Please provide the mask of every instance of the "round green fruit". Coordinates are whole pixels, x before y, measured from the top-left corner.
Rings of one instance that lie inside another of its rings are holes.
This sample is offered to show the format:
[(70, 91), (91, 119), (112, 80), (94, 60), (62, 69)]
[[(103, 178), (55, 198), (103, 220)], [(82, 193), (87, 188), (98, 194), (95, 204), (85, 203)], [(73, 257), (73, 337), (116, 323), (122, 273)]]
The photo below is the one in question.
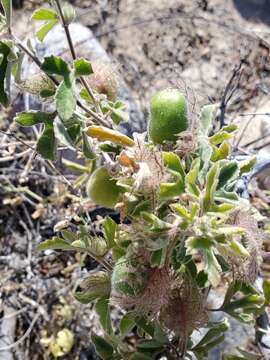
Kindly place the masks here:
[(169, 88), (158, 92), (152, 97), (150, 107), (150, 114), (151, 112), (150, 120), (148, 126), (148, 133), (149, 137), (153, 142), (155, 144), (161, 144), (165, 141), (169, 141), (176, 142), (177, 138), (177, 134), (183, 131), (187, 130), (188, 126), (187, 109), (187, 105), (185, 96), (177, 89), (173, 89)]
[(109, 208), (114, 208), (119, 199), (119, 194), (123, 191), (122, 187), (118, 186), (116, 180), (111, 177), (106, 167), (101, 167), (96, 169), (91, 176), (87, 185), (87, 192), (89, 197), (95, 204)]

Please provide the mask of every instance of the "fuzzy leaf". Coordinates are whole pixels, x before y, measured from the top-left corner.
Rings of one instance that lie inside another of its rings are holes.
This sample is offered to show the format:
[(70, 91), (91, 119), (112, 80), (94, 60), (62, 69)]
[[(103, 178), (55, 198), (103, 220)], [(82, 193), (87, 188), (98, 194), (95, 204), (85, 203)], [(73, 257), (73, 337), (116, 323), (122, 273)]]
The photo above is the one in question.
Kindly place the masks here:
[(268, 279), (264, 279), (263, 284), (263, 291), (265, 299), (265, 303), (268, 304), (270, 303), (270, 280)]
[(55, 116), (55, 114), (36, 111), (28, 111), (30, 112), (25, 112), (17, 113), (15, 118), (14, 119), (19, 125), (24, 126), (31, 126), (42, 123), (50, 122)]
[(123, 337), (129, 334), (133, 329), (136, 325), (135, 320), (135, 316), (134, 312), (128, 312), (121, 318), (120, 322), (119, 327), (121, 334)]
[(254, 156), (246, 160), (239, 162), (240, 172), (239, 174), (240, 176), (247, 172), (251, 171), (251, 170), (256, 163), (257, 159), (256, 156)]
[(71, 231), (65, 229), (61, 231), (61, 234), (64, 239), (65, 240), (69, 242), (70, 243), (71, 243), (77, 239), (77, 238), (76, 234)]
[(112, 110), (111, 119), (113, 120), (114, 124), (118, 125), (123, 122), (128, 122), (129, 120), (129, 114), (125, 111), (121, 109), (113, 108)]
[(187, 254), (191, 253), (194, 250), (204, 250), (211, 249), (213, 243), (211, 239), (206, 237), (191, 237), (186, 241), (186, 245), (188, 250)]
[(203, 200), (203, 207), (205, 211), (207, 211), (214, 201), (214, 195), (218, 183), (219, 169), (217, 164), (213, 164), (211, 168), (207, 174), (205, 189), (205, 192)]
[(76, 99), (74, 85), (75, 87), (74, 79), (68, 76), (61, 83), (57, 89), (55, 98), (56, 100), (56, 108), (59, 116), (63, 121), (64, 123), (70, 119), (71, 119), (76, 107)]
[(76, 151), (76, 149), (74, 146), (73, 142), (70, 137), (63, 123), (60, 119), (59, 117), (56, 117), (53, 124), (54, 126), (54, 132), (56, 137), (60, 142), (61, 143), (66, 146), (70, 149), (74, 151)]
[(136, 316), (135, 321), (138, 327), (142, 328), (144, 332), (148, 334), (152, 337), (154, 336), (154, 331), (155, 329), (153, 325), (150, 321), (148, 321), (143, 317), (137, 317)]
[(172, 170), (179, 173), (182, 177), (183, 178), (185, 177), (185, 173), (181, 162), (179, 156), (172, 152), (163, 152), (162, 154), (164, 165), (171, 170)]
[(200, 171), (200, 174), (199, 179), (202, 181), (204, 179), (205, 175), (206, 174), (210, 164), (210, 161), (212, 154), (213, 151), (211, 146), (209, 143), (207, 138), (202, 138), (198, 141), (200, 142), (199, 152), (199, 156), (203, 165)]
[(83, 140), (83, 150), (82, 148), (84, 156), (89, 159), (94, 160), (96, 157), (95, 153), (94, 153), (92, 148), (87, 137), (85, 133), (84, 132), (82, 136)]
[(226, 164), (225, 164), (220, 170), (218, 182), (217, 189), (218, 190), (228, 184), (228, 182), (234, 178), (237, 175), (238, 171), (238, 166), (237, 162), (230, 162)]
[(52, 21), (47, 21), (44, 25), (43, 24), (35, 34), (37, 38), (41, 43), (43, 41), (45, 37), (48, 33), (58, 22), (58, 20), (50, 20)]
[(159, 342), (160, 341), (152, 340), (139, 340), (138, 345), (137, 343), (137, 348), (140, 350), (145, 350), (145, 349), (149, 350), (154, 349), (162, 349), (164, 346), (165, 345)]
[(31, 17), (31, 19), (39, 21), (53, 20), (57, 19), (57, 14), (53, 9), (45, 8), (41, 8), (34, 11)]
[(74, 69), (75, 71), (74, 76), (77, 77), (88, 75), (92, 74), (93, 72), (92, 66), (90, 62), (83, 58), (77, 58), (74, 62)]
[(9, 46), (4, 43), (5, 42), (0, 42), (0, 53), (2, 60), (1, 59), (0, 70), (0, 104), (1, 104), (5, 107), (7, 107), (9, 102), (7, 93), (6, 92), (6, 86), (5, 81), (7, 72), (8, 64), (8, 55), (9, 55), (11, 50), (10, 50)]
[(78, 283), (73, 294), (76, 300), (84, 304), (87, 304), (95, 300), (102, 298), (108, 298), (110, 294), (111, 287), (109, 274), (104, 271), (98, 271), (91, 274)]
[(105, 238), (109, 247), (111, 248), (115, 246), (115, 239), (117, 227), (117, 225), (114, 220), (107, 216), (103, 222), (103, 229)]
[(213, 287), (215, 287), (219, 285), (220, 281), (220, 274), (222, 270), (212, 250), (205, 250), (204, 253), (205, 253), (206, 261), (206, 273), (208, 274), (208, 278)]
[(186, 209), (182, 206), (178, 204), (172, 204), (171, 207), (174, 211), (175, 210), (178, 215), (187, 220), (191, 220), (191, 216)]
[(172, 170), (168, 170), (173, 176), (175, 178), (176, 182), (161, 183), (159, 189), (159, 197), (162, 199), (169, 199), (178, 196), (184, 192), (185, 187), (184, 180), (180, 173)]
[(192, 348), (192, 351), (197, 351), (201, 348), (207, 348), (207, 345), (217, 338), (229, 329), (229, 323), (227, 319), (224, 319), (224, 320), (218, 323), (214, 323), (212, 328), (207, 332), (197, 345)]
[(200, 118), (200, 133), (206, 136), (207, 136), (211, 128), (216, 110), (217, 110), (217, 104), (208, 104), (210, 105), (203, 106), (201, 111)]
[(215, 145), (221, 144), (224, 141), (232, 138), (233, 136), (234, 135), (225, 131), (219, 131), (219, 132), (209, 138), (209, 140), (210, 144)]
[(223, 310), (230, 313), (235, 310), (240, 308), (245, 310), (246, 309), (258, 309), (264, 304), (264, 300), (265, 300), (263, 296), (255, 294), (251, 294), (243, 297), (239, 299), (232, 301), (224, 306), (223, 305)]
[(53, 123), (52, 123), (46, 122), (48, 123), (45, 123), (44, 129), (37, 143), (36, 148), (38, 153), (41, 154), (44, 159), (54, 160), (55, 159), (57, 143), (54, 133)]
[(248, 255), (249, 257), (249, 253), (247, 249), (239, 242), (235, 240), (231, 240), (230, 245), (229, 245), (232, 250), (238, 255), (247, 257)]
[(152, 360), (153, 358), (142, 353), (138, 352), (134, 353), (130, 358), (130, 360)]
[(230, 148), (229, 145), (230, 144), (226, 141), (223, 141), (221, 145), (219, 147), (213, 146), (212, 147), (213, 152), (211, 157), (211, 161), (215, 162), (219, 160), (225, 159), (228, 157)]
[(5, 15), (6, 21), (7, 26), (10, 27), (12, 15), (12, 0), (1, 0), (1, 3), (3, 7)]
[(41, 243), (37, 246), (37, 250), (40, 251), (51, 249), (52, 250), (74, 250), (74, 247), (67, 241), (63, 239), (56, 237), (54, 237), (54, 238), (47, 240)]
[(95, 334), (92, 334), (91, 339), (94, 344), (97, 354), (104, 360), (111, 360), (113, 355), (114, 350), (111, 344), (102, 337)]
[(162, 268), (164, 265), (166, 258), (166, 250), (164, 247), (160, 249), (153, 252), (152, 252), (150, 260), (151, 267), (155, 267)]
[(51, 55), (52, 56), (46, 57), (45, 56), (44, 61), (41, 66), (41, 69), (47, 73), (48, 74), (55, 75), (59, 75), (65, 77), (66, 77), (69, 75), (70, 71), (68, 64), (62, 59), (59, 57)]
[(195, 184), (196, 181), (198, 176), (200, 165), (200, 160), (201, 159), (197, 158), (193, 160), (190, 171), (188, 173), (185, 178), (186, 183), (193, 184)]
[(100, 298), (97, 302), (95, 306), (95, 310), (99, 317), (99, 321), (102, 326), (104, 330), (107, 334), (111, 334), (112, 332), (112, 328), (110, 314), (109, 303), (109, 299), (106, 297)]

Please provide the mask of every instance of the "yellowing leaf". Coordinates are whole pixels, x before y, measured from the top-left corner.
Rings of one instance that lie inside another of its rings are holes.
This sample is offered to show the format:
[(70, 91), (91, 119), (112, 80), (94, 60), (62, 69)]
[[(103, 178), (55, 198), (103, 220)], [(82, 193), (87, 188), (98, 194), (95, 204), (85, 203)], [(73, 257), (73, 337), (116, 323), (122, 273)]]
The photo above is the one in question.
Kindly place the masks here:
[(134, 146), (135, 144), (133, 140), (125, 135), (115, 130), (109, 129), (105, 127), (101, 126), (89, 126), (85, 131), (88, 136), (98, 139), (100, 141), (110, 141), (116, 144), (118, 144), (124, 146)]

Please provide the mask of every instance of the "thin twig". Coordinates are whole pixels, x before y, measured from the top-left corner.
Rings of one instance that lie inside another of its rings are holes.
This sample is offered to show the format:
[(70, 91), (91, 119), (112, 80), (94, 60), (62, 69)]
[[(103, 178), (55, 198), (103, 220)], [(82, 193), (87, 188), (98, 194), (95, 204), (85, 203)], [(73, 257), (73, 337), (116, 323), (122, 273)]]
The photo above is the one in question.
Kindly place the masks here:
[(23, 336), (15, 342), (11, 344), (0, 348), (0, 352), (7, 351), (15, 347), (16, 347), (22, 343), (30, 334), (33, 329), (35, 324), (40, 316), (41, 315), (39, 311), (38, 311), (34, 317), (29, 327)]
[[(220, 127), (223, 127), (225, 123), (225, 114), (227, 106), (233, 95), (237, 89), (238, 88), (242, 72), (240, 71), (242, 66), (242, 62), (240, 62), (234, 69), (230, 78), (226, 86), (221, 99), (220, 108), (220, 113), (221, 111), (220, 118)], [(235, 81), (236, 79), (236, 83), (237, 84), (233, 85)]]
[[(40, 60), (22, 43), (20, 39), (18, 39), (15, 35), (11, 34), (11, 36), (16, 46), (18, 47), (27, 54), (38, 67), (43, 71), (41, 65), (42, 67), (42, 64)], [(103, 122), (103, 120), (97, 113), (83, 105), (80, 100), (77, 100), (77, 105), (88, 114), (92, 116), (96, 121), (96, 122), (108, 127), (108, 124)], [(57, 87), (60, 83), (51, 75), (44, 72), (54, 83)]]
[[(55, 1), (59, 14), (66, 36), (69, 47), (73, 60), (77, 60), (75, 59), (77, 58), (75, 49), (69, 29), (69, 25), (66, 23), (65, 19), (59, 0), (55, 0)], [(91, 88), (85, 78), (81, 76), (79, 78), (83, 86), (84, 86), (92, 100), (94, 105), (97, 112), (102, 114), (100, 107), (97, 101)], [(102, 124), (110, 127), (110, 125), (102, 119)]]

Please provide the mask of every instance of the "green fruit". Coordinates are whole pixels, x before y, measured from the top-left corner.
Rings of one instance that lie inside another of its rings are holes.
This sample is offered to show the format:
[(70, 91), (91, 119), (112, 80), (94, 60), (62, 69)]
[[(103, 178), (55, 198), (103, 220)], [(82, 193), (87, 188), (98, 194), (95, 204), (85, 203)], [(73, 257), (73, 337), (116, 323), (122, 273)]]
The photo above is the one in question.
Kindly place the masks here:
[(150, 109), (151, 117), (148, 126), (148, 134), (150, 139), (156, 144), (161, 144), (165, 141), (171, 141), (176, 142), (177, 138), (177, 134), (183, 131), (187, 130), (188, 126), (187, 111), (187, 105), (185, 97), (183, 93), (176, 89), (166, 89), (160, 91), (155, 94), (151, 100)]
[(90, 199), (98, 205), (103, 206), (109, 208), (114, 208), (119, 199), (119, 194), (123, 191), (122, 187), (118, 186), (116, 180), (112, 179), (108, 171), (105, 167), (101, 167), (96, 169), (91, 176), (87, 185), (87, 192)]

